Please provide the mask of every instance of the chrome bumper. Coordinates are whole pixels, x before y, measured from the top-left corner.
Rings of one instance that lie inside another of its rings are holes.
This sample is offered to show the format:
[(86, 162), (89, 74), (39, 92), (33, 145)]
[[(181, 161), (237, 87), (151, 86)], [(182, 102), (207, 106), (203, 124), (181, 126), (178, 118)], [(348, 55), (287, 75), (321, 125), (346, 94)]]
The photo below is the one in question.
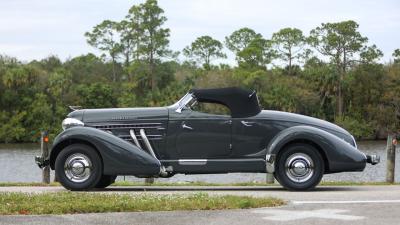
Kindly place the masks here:
[(380, 156), (374, 154), (372, 155), (366, 155), (367, 159), (366, 162), (372, 164), (370, 165), (375, 165), (379, 163), (380, 161)]
[(274, 154), (267, 154), (266, 157), (266, 172), (269, 173), (274, 173), (275, 171), (275, 163), (276, 155)]
[(35, 156), (35, 162), (38, 166), (39, 168), (43, 168), (49, 165), (49, 161), (47, 159), (43, 159), (45, 158), (41, 156)]

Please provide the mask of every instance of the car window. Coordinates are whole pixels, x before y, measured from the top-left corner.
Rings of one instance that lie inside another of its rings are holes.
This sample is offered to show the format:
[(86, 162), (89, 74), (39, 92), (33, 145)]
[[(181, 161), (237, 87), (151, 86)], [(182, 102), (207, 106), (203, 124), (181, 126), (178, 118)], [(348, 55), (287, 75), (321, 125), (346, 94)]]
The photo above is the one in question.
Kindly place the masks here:
[(192, 105), (192, 110), (194, 111), (211, 114), (222, 115), (226, 115), (230, 116), (231, 113), (230, 112), (229, 108), (224, 105), (216, 103), (197, 102), (193, 107)]

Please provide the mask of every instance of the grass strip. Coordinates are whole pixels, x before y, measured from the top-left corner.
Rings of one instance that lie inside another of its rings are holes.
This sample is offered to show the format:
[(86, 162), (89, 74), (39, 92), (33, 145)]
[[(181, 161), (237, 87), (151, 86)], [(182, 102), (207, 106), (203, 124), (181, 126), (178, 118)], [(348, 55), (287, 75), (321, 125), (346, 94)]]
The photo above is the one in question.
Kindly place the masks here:
[(52, 182), (49, 184), (47, 184), (39, 182), (1, 182), (0, 185), (0, 187), (30, 187), (30, 186), (35, 187), (39, 187), (56, 186), (61, 186), (61, 184), (57, 182)]
[(124, 212), (155, 211), (194, 210), (240, 209), (279, 206), (285, 204), (284, 201), (276, 198), (264, 197), (260, 198), (245, 196), (221, 195), (209, 195), (205, 193), (199, 193), (187, 195), (183, 194), (162, 195), (148, 194), (131, 195), (127, 194), (111, 194), (97, 193), (75, 192), (59, 192), (57, 193), (34, 194), (22, 193), (0, 193), (0, 215), (14, 215), (19, 214), (28, 215), (32, 214), (36, 215), (41, 214), (64, 214), (87, 213)]

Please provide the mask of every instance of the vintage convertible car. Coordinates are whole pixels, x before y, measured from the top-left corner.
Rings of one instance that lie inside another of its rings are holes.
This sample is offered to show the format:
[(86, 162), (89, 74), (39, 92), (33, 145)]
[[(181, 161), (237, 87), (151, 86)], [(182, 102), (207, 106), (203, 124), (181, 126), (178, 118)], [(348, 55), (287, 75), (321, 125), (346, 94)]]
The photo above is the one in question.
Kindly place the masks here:
[(380, 159), (375, 155), (366, 155), (357, 149), (356, 142), (350, 133), (336, 125), (322, 120), (296, 114), (276, 111), (261, 110), (256, 92), (232, 87), (216, 89), (193, 89), (173, 105), (166, 107), (141, 108), (97, 109), (74, 110), (62, 123), (64, 131), (55, 138), (50, 154), (48, 158), (36, 157), (36, 163), (41, 167), (49, 165), (55, 172), (59, 180), (64, 187), (71, 190), (82, 190), (105, 187), (113, 183), (117, 175), (133, 175), (139, 177), (170, 177), (177, 173), (192, 174), (230, 173), (235, 172), (273, 173), (277, 181), (284, 187), (291, 190), (304, 190), (313, 188), (318, 184), (324, 174), (348, 171), (363, 171), (367, 163), (376, 164)]

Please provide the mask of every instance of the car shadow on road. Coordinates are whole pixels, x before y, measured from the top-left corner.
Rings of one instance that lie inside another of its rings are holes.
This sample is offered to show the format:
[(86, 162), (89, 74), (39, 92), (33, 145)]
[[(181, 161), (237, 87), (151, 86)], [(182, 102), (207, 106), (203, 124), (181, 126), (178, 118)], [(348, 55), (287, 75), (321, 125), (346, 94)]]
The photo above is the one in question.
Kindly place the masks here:
[[(206, 186), (198, 187), (175, 187), (153, 186), (142, 186), (138, 187), (110, 187), (103, 189), (95, 189), (91, 191), (106, 192), (160, 192), (183, 191), (217, 191), (215, 192), (222, 191), (236, 191), (240, 192), (253, 191), (269, 191), (274, 192), (285, 191), (289, 191), (280, 186), (256, 187), (224, 187), (215, 186), (211, 187)], [(302, 192), (315, 192), (336, 191), (357, 191), (359, 188), (352, 186), (321, 186), (314, 189)]]

